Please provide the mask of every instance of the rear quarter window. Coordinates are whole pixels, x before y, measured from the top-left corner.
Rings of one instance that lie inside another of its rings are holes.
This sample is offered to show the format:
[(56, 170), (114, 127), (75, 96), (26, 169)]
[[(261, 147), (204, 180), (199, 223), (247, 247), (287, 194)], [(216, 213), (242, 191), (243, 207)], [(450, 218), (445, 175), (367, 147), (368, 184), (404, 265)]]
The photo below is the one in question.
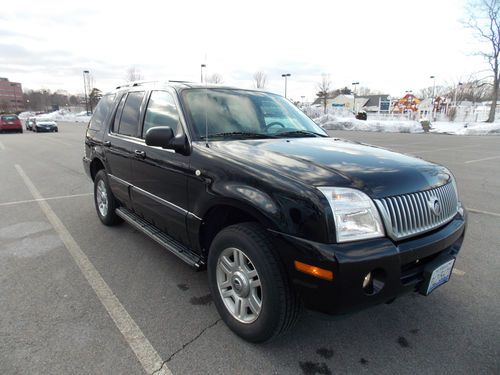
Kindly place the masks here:
[(103, 127), (112, 109), (115, 96), (114, 94), (110, 94), (102, 97), (97, 106), (92, 117), (89, 125), (89, 129), (96, 130), (101, 130)]

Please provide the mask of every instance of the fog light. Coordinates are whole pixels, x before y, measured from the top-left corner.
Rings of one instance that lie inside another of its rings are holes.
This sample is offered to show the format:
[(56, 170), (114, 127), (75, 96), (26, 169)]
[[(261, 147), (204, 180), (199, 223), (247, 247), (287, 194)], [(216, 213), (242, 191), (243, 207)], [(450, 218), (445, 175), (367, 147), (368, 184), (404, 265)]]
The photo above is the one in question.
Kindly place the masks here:
[(371, 286), (371, 285), (373, 281), (372, 274), (370, 271), (365, 277), (363, 281), (363, 289), (372, 289)]

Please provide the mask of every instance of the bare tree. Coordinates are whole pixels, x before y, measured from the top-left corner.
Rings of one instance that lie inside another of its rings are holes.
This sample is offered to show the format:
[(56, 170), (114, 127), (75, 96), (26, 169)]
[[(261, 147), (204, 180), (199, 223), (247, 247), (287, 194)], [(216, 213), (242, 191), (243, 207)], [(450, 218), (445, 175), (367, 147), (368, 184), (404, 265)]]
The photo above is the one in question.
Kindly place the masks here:
[(267, 76), (264, 72), (260, 71), (258, 71), (254, 73), (253, 78), (255, 82), (254, 83), (256, 88), (265, 88), (267, 84)]
[(137, 67), (133, 66), (130, 66), (126, 71), (126, 78), (125, 76), (126, 81), (132, 82), (135, 81), (143, 80), (144, 78), (141, 72)]
[(478, 53), (488, 61), (493, 75), (493, 80), (492, 101), (487, 122), (494, 122), (499, 91), (500, 79), (500, 63), (499, 59), (500, 53), (500, 0), (470, 0), (468, 10), (469, 14), (469, 18), (466, 22), (466, 26), (473, 30), (477, 37), (488, 44), (488, 48)]
[(318, 92), (316, 94), (317, 97), (322, 100), (323, 104), (324, 113), (326, 114), (327, 102), (327, 100), (330, 94), (332, 83), (329, 75), (325, 74), (322, 74), (322, 76), (321, 81), (317, 84), (317, 88)]
[(218, 73), (215, 73), (208, 77), (207, 82), (210, 83), (217, 84), (221, 84), (223, 83), (223, 79), (222, 75)]
[(431, 98), (433, 97), (446, 96), (449, 94), (450, 88), (447, 86), (437, 85), (439, 86), (431, 86), (420, 89), (418, 93), (417, 92), (417, 97), (424, 99)]

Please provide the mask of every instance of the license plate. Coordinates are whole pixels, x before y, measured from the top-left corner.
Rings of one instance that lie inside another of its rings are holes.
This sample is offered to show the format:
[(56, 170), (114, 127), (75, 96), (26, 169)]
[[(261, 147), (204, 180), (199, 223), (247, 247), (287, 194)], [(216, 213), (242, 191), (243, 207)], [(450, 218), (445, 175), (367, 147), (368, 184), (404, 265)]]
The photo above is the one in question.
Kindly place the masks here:
[(455, 259), (451, 259), (434, 269), (432, 273), (428, 284), (427, 289), (425, 294), (429, 294), (435, 289), (445, 283), (450, 279), (451, 273), (454, 265)]

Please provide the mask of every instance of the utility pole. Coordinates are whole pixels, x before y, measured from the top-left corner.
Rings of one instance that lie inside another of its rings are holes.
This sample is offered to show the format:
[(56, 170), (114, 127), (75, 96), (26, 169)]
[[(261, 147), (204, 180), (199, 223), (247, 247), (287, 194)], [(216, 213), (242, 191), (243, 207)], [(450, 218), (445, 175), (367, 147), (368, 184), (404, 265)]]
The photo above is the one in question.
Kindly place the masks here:
[(284, 95), (286, 99), (287, 97), (287, 78), (291, 76), (290, 72), (285, 74), (280, 75), (285, 78), (285, 90)]
[(84, 70), (83, 73), (84, 89), (85, 101), (85, 105), (86, 113), (88, 116), (89, 112), (88, 105), (87, 88), (87, 82), (86, 75), (90, 74), (89, 73), (89, 70)]

